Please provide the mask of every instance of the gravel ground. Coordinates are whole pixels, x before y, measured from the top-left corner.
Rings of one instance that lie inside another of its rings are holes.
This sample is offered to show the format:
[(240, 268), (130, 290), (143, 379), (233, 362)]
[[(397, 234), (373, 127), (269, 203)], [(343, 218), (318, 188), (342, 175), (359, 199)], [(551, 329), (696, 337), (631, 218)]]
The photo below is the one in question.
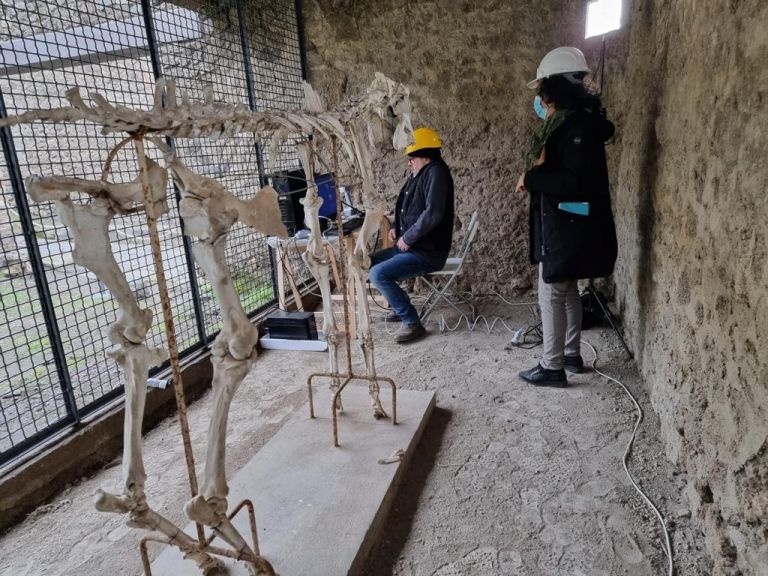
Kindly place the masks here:
[[(635, 420), (633, 405), (620, 388), (590, 371), (573, 377), (567, 389), (538, 389), (516, 379), (517, 372), (534, 364), (538, 350), (521, 350), (507, 346), (510, 336), (498, 323), (490, 336), (481, 325), (472, 333), (463, 326), (452, 333), (439, 334), (433, 322), (429, 338), (405, 347), (394, 344), (382, 323), (376, 324), (378, 373), (392, 377), (402, 388), (438, 391), (438, 404), (397, 497), (383, 537), (367, 564), (366, 575), (400, 574), (417, 576), (492, 575), (647, 576), (665, 573), (666, 565), (658, 524), (627, 480), (620, 461)], [(98, 487), (112, 488), (119, 477), (119, 459), (98, 474), (82, 479), (0, 538), (0, 573), (17, 576), (58, 575), (139, 575), (138, 534), (116, 517), (95, 512), (91, 498)], [(613, 333), (593, 328), (584, 335), (598, 349), (600, 369), (624, 381), (647, 411), (629, 467), (668, 519), (678, 576), (701, 576), (712, 573), (703, 552), (703, 539), (692, 521), (683, 494), (687, 478), (664, 458), (658, 423), (633, 363), (626, 360)], [(305, 375), (324, 365), (324, 358), (315, 352), (264, 352), (239, 391), (230, 416), (229, 473), (239, 469), (305, 401)], [(147, 434), (145, 446), (150, 504), (175, 522), (184, 523), (182, 505), (186, 499), (185, 472), (177, 419), (171, 418)], [(195, 453), (201, 462), (210, 397), (209, 393), (189, 408)], [(525, 308), (498, 310), (512, 327), (527, 322)], [(591, 361), (591, 352), (584, 348), (585, 359)]]

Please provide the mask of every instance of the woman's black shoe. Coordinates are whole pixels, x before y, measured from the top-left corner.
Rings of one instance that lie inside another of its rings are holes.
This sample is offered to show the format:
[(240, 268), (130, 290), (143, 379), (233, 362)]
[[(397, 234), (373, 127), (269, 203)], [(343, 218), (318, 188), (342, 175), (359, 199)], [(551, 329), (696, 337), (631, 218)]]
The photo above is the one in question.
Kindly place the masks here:
[(545, 369), (538, 363), (537, 366), (528, 370), (523, 371), (519, 373), (519, 377), (523, 380), (531, 384), (539, 386), (558, 386), (563, 387), (568, 384), (564, 369), (556, 370)]
[(581, 373), (584, 368), (584, 363), (583, 358), (579, 355), (575, 355), (571, 356), (565, 355), (563, 361), (563, 366), (566, 371), (573, 373)]

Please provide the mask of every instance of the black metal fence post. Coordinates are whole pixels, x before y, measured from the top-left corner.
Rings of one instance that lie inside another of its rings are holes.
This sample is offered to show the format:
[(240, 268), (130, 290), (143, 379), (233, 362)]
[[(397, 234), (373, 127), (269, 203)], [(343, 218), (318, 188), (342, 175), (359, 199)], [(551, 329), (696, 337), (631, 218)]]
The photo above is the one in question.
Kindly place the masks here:
[(306, 46), (306, 41), (304, 28), (303, 5), (303, 0), (295, 0), (295, 9), (297, 30), (299, 45), (299, 52), (301, 67), (301, 75), (303, 80), (307, 81), (307, 69)]
[[(80, 418), (65, 355), (60, 332), (34, 228), (34, 224), (27, 199), (11, 129), (7, 126), (0, 128), (0, 139), (15, 201), (17, 207), (39, 297), (41, 308), (54, 358), (55, 366), (64, 398), (66, 409), (72, 421), (76, 424), (80, 422)], [(7, 112), (2, 91), (0, 91), (0, 118), (7, 118)]]
[[(257, 111), (257, 107), (250, 56), (250, 43), (248, 42), (247, 31), (243, 13), (241, 0), (235, 0), (238, 17), (239, 31), (247, 91), (248, 96), (249, 106), (252, 111)], [(260, 185), (263, 187), (267, 185), (267, 176), (264, 167), (263, 156), (260, 143), (256, 140), (255, 145), (256, 156), (259, 175)], [(279, 292), (277, 277), (277, 270), (276, 266), (281, 265), (275, 259), (271, 248), (269, 252), (271, 267), (271, 277), (273, 290), (273, 294), (277, 296)]]
[[(208, 337), (206, 331), (199, 286), (194, 260), (192, 253), (190, 237), (185, 232), (183, 220), (179, 214), (179, 223), (182, 233), (182, 240), (189, 279), (192, 292), (193, 307), (195, 314), (196, 326), (200, 342), (204, 345), (208, 345)], [(150, 54), (150, 59), (154, 76), (156, 81), (162, 77), (162, 69), (157, 50), (157, 43), (151, 9), (150, 0), (141, 0), (142, 9)], [(174, 181), (173, 185), (175, 199), (178, 207), (181, 197), (178, 187)], [(176, 151), (174, 139), (169, 137), (165, 141)]]
[[(238, 15), (239, 33), (243, 58), (243, 62), (249, 106), (252, 111), (257, 111), (257, 107), (251, 66), (250, 53), (250, 46), (247, 36), (247, 31), (244, 20), (241, 0), (235, 0), (236, 7)], [(267, 177), (265, 172), (261, 147), (260, 143), (256, 140), (255, 144), (256, 150), (257, 166), (259, 173), (260, 183), (262, 187), (267, 185)]]

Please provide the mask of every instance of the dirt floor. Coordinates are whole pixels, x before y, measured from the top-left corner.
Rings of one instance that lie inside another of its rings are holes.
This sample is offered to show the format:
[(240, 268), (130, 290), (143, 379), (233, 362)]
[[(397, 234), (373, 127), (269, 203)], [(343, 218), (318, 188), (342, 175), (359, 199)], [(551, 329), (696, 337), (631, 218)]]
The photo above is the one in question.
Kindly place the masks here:
[[(666, 573), (658, 524), (633, 490), (622, 469), (621, 458), (634, 422), (634, 407), (619, 387), (591, 372), (572, 377), (568, 389), (539, 389), (520, 382), (515, 373), (534, 364), (538, 350), (508, 349), (509, 334), (498, 324), (489, 336), (482, 324), (471, 334), (463, 325), (456, 332), (440, 334), (433, 322), (429, 338), (406, 347), (393, 344), (382, 322), (377, 322), (379, 373), (393, 378), (402, 388), (438, 391), (438, 403), (392, 511), (384, 537), (369, 559), (366, 575), (491, 575), (648, 576)], [(121, 470), (118, 462), (70, 487), (0, 539), (0, 572), (3, 576), (76, 575), (134, 576), (140, 573), (136, 533), (119, 518), (94, 511), (91, 498), (98, 487), (113, 488)], [(598, 350), (601, 369), (627, 383), (646, 412), (630, 467), (669, 520), (678, 576), (702, 576), (712, 573), (703, 553), (704, 539), (693, 524), (683, 493), (687, 478), (664, 459), (658, 424), (633, 364), (625, 359), (617, 339), (609, 331), (594, 329), (584, 335)], [(305, 375), (324, 365), (324, 356), (315, 352), (265, 352), (239, 391), (230, 418), (229, 470), (238, 470), (305, 401)], [(171, 519), (185, 525), (181, 508), (186, 498), (184, 461), (176, 418), (171, 418), (146, 435), (145, 452), (149, 503)], [(190, 407), (195, 454), (202, 458), (210, 393)], [(508, 325), (518, 327), (531, 320), (526, 307), (500, 307), (492, 311), (504, 316)]]

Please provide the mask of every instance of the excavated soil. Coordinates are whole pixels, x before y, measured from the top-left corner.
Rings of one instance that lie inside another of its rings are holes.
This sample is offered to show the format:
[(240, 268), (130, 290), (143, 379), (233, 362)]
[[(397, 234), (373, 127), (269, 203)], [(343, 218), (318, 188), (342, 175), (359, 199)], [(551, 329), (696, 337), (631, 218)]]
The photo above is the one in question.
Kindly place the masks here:
[[(452, 333), (440, 334), (433, 322), (429, 338), (406, 347), (395, 345), (381, 322), (377, 323), (379, 372), (395, 379), (403, 389), (437, 390), (438, 404), (394, 504), (383, 536), (367, 564), (366, 575), (510, 575), (649, 576), (664, 573), (665, 563), (658, 524), (629, 484), (620, 461), (634, 422), (634, 407), (621, 389), (591, 371), (571, 378), (568, 389), (539, 389), (520, 382), (515, 373), (533, 364), (537, 352), (508, 347), (509, 336), (498, 323), (490, 336), (482, 328), (470, 333), (464, 325)], [(0, 539), (0, 573), (17, 576), (88, 575), (134, 576), (140, 573), (136, 534), (120, 518), (95, 512), (91, 498), (98, 487), (112, 488), (119, 477), (119, 459), (95, 475), (81, 479)], [(703, 555), (703, 537), (693, 526), (681, 491), (688, 480), (663, 457), (659, 427), (633, 363), (627, 361), (613, 333), (593, 328), (584, 335), (598, 350), (600, 368), (624, 381), (647, 411), (630, 465), (636, 477), (668, 518), (675, 554), (675, 565), (679, 576), (702, 576), (712, 573)], [(323, 354), (274, 351), (264, 353), (239, 391), (230, 416), (229, 472), (239, 469), (305, 401), (305, 375), (325, 364)], [(184, 523), (181, 510), (187, 494), (184, 461), (176, 418), (171, 418), (145, 436), (149, 502), (172, 520)], [(195, 451), (200, 460), (211, 397), (209, 393), (189, 408)], [(516, 328), (529, 321), (526, 307), (496, 309)]]

